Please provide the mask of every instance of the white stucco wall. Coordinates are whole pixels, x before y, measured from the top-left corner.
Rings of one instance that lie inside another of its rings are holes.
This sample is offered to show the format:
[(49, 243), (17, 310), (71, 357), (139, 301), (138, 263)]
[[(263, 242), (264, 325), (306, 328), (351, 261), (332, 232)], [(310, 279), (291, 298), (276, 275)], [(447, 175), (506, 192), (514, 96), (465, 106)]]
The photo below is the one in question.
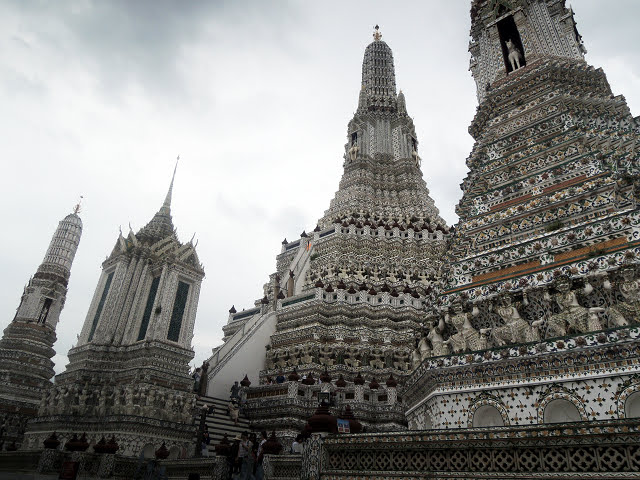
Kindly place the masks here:
[[(207, 395), (225, 399), (229, 397), (231, 387), (235, 381), (240, 381), (246, 373), (253, 385), (257, 385), (259, 380), (258, 376), (260, 371), (264, 369), (266, 354), (265, 346), (269, 344), (271, 335), (275, 332), (277, 317), (275, 313), (271, 312), (260, 319), (254, 328), (245, 333), (228, 355), (220, 359), (220, 367), (211, 364), (211, 374), (208, 381)], [(228, 341), (232, 343), (235, 339), (235, 335)], [(235, 334), (241, 335), (241, 331)]]

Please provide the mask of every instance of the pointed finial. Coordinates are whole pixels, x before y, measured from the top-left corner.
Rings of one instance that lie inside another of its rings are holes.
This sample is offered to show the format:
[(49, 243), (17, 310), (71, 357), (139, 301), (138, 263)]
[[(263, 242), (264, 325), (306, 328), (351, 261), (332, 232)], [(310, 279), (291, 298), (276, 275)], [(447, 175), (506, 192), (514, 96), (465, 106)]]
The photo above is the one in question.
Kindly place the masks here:
[(373, 37), (375, 41), (377, 41), (381, 40), (382, 36), (382, 35), (379, 31), (379, 25), (375, 25), (375, 32), (373, 33)]
[(176, 159), (176, 161), (169, 189), (163, 205), (163, 207), (169, 209), (171, 205), (172, 193), (173, 186), (176, 172), (180, 157), (179, 154)]
[(74, 206), (73, 213), (77, 215), (78, 214), (80, 213), (81, 209), (81, 204), (83, 197), (81, 194), (78, 203)]

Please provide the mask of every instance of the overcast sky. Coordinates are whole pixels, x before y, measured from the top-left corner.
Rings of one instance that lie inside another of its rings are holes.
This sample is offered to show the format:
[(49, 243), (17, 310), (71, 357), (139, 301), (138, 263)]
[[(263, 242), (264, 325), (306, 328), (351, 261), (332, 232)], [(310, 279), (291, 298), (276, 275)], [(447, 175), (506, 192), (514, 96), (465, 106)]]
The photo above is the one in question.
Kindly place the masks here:
[[(424, 175), (437, 206), (448, 223), (456, 223), (454, 208), (461, 194), (459, 185), (466, 173), (465, 160), (473, 145), (467, 129), (476, 109), (475, 85), (468, 70), (469, 1), (271, 1), (70, 1), (0, 0), (0, 126), (3, 158), (0, 191), (4, 217), (0, 249), (0, 328), (12, 320), (24, 285), (40, 263), (59, 220), (69, 213), (81, 194), (85, 198), (81, 215), (85, 228), (72, 270), (66, 305), (57, 328), (56, 371), (63, 371), (67, 354), (81, 328), (105, 258), (117, 239), (119, 228), (139, 230), (162, 205), (177, 154), (181, 159), (175, 182), (172, 211), (180, 240), (186, 242), (196, 233), (198, 253), (205, 269), (195, 331), (196, 363), (201, 363), (219, 341), (232, 303), (239, 309), (252, 307), (274, 267), (283, 237), (293, 240), (316, 226), (339, 184), (347, 125), (357, 105), (363, 53), (376, 22), (394, 53), (398, 88), (403, 90), (417, 130)], [(573, 5), (591, 64), (603, 67), (616, 94), (624, 94), (634, 115), (640, 114), (640, 53), (637, 46), (638, 1), (574, 0)]]

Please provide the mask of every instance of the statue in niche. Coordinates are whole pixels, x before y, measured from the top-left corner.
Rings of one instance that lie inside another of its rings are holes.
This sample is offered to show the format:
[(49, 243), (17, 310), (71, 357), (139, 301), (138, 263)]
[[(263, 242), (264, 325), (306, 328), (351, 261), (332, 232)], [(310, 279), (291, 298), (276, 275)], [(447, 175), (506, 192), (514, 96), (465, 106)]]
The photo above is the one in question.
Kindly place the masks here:
[(120, 414), (124, 413), (123, 403), (122, 398), (122, 393), (123, 393), (119, 387), (115, 387), (114, 389), (113, 396), (113, 409), (115, 414)]
[(334, 364), (333, 351), (331, 347), (325, 345), (321, 347), (319, 354), (319, 363), (324, 365), (331, 366)]
[(543, 323), (543, 320), (537, 320), (532, 326), (522, 318), (519, 313), (517, 308), (512, 303), (512, 297), (508, 294), (504, 294), (500, 297), (496, 312), (504, 322), (503, 326), (497, 327), (492, 330), (492, 335), (498, 345), (501, 346), (506, 344), (532, 342), (540, 340), (539, 326)]
[(349, 157), (351, 161), (355, 161), (357, 158), (359, 150), (359, 148), (357, 144), (357, 140), (354, 140), (351, 146), (348, 151)]
[(182, 394), (176, 393), (174, 397), (175, 410), (177, 414), (179, 416), (187, 421), (189, 420), (186, 416), (184, 411), (185, 409), (184, 404), (185, 406), (185, 400)]
[(156, 395), (156, 391), (154, 387), (150, 387), (147, 394), (146, 399), (145, 413), (149, 416), (154, 416), (155, 410)]
[(52, 415), (57, 413), (58, 405), (61, 401), (62, 395), (61, 389), (57, 386), (54, 386), (51, 390), (52, 394), (49, 402), (46, 407), (46, 414)]
[(429, 334), (426, 336), (431, 343), (432, 347), (433, 356), (437, 356), (448, 355), (450, 351), (449, 348), (448, 342), (445, 342), (442, 333), (445, 327), (444, 320), (445, 319), (441, 318), (437, 326), (433, 321), (428, 324), (430, 329)]
[(463, 312), (463, 307), (461, 301), (456, 301), (453, 305), (454, 313), (451, 317), (448, 312), (445, 315), (445, 322), (453, 326), (458, 331), (445, 342), (452, 346), (454, 352), (459, 353), (468, 350), (475, 351), (487, 348), (487, 338), (485, 332), (482, 334), (475, 329), (470, 322), (471, 314)]
[(369, 360), (369, 364), (371, 367), (381, 369), (385, 367), (384, 357), (384, 353), (381, 349), (377, 348), (373, 348), (370, 353)]
[(286, 349), (285, 351), (278, 351), (276, 355), (276, 359), (275, 364), (277, 367), (281, 369), (285, 367), (287, 363), (285, 357), (286, 353)]
[(633, 266), (623, 266), (620, 270), (620, 276), (618, 281), (619, 291), (626, 301), (620, 302), (611, 307), (609, 311), (611, 326), (624, 326), (630, 323), (636, 323), (637, 319), (640, 314), (640, 280), (634, 279), (635, 275), (635, 270)]
[(68, 412), (68, 408), (72, 402), (72, 393), (70, 388), (64, 388), (60, 392), (58, 396), (57, 413), (62, 414)]
[(393, 356), (393, 365), (396, 369), (404, 371), (409, 369), (409, 354), (405, 351), (397, 351)]
[(77, 401), (77, 405), (75, 409), (75, 413), (83, 413), (87, 408), (87, 401), (89, 394), (88, 389), (88, 385), (85, 383), (84, 387), (76, 394)]
[(290, 366), (297, 366), (299, 362), (300, 349), (298, 347), (294, 346), (289, 349), (287, 363)]
[(412, 150), (411, 155), (414, 160), (415, 164), (417, 168), (420, 168), (421, 163), (421, 159), (417, 151), (417, 143), (415, 139), (411, 137), (411, 142)]
[(174, 414), (174, 406), (175, 396), (167, 392), (165, 398), (163, 402), (164, 407), (161, 410), (162, 418), (166, 420), (173, 420)]
[(508, 59), (511, 65), (513, 71), (521, 68), (521, 62), (523, 59), (522, 53), (512, 41), (511, 39), (508, 39), (505, 44), (507, 48), (508, 52)]
[(47, 410), (47, 407), (52, 401), (53, 394), (54, 388), (51, 388), (42, 395), (38, 410), (39, 415), (45, 415)]
[(313, 348), (310, 344), (304, 348), (304, 349), (300, 358), (302, 364), (308, 364), (313, 362)]
[(421, 364), (422, 360), (421, 355), (419, 350), (419, 346), (417, 348), (413, 350), (411, 354), (411, 358), (412, 368), (414, 369), (418, 367)]
[(125, 406), (124, 410), (126, 415), (134, 415), (134, 393), (133, 389), (131, 385), (126, 385), (124, 393), (125, 402)]
[(431, 347), (429, 344), (428, 339), (426, 335), (423, 335), (418, 344), (418, 350), (420, 357), (421, 361), (425, 360), (426, 358), (431, 357), (433, 352)]
[(96, 411), (96, 415), (101, 416), (105, 416), (106, 414), (106, 410), (107, 392), (107, 388), (105, 387), (104, 386), (101, 390), (98, 400), (98, 403)]
[(359, 367), (361, 364), (358, 359), (359, 355), (359, 348), (351, 346), (346, 350), (344, 362), (347, 366), (352, 367)]
[(270, 370), (275, 368), (276, 363), (275, 363), (277, 358), (276, 353), (273, 349), (271, 349), (267, 351), (266, 356), (266, 363), (265, 365), (266, 369)]
[[(556, 283), (556, 288), (559, 292), (554, 295), (554, 299), (560, 308), (560, 312), (553, 315), (549, 318), (547, 334), (548, 337), (560, 336), (564, 336), (571, 332), (584, 333), (588, 331), (588, 316), (589, 314), (588, 309), (579, 305), (576, 294), (571, 288), (571, 279), (567, 277), (560, 277)], [(585, 294), (591, 293), (593, 287), (588, 284), (585, 287)]]
[(191, 396), (189, 400), (188, 400), (185, 405), (186, 409), (185, 415), (186, 413), (187, 418), (191, 418), (192, 415), (195, 411), (197, 406), (197, 400), (195, 396)]

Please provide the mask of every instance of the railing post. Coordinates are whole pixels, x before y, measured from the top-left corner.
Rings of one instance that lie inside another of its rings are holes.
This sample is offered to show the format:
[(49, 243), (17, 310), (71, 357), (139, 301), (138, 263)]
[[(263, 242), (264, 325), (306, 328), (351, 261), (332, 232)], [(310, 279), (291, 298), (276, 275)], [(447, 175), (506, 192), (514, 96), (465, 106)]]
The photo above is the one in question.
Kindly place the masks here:
[(302, 456), (302, 471), (301, 480), (320, 480), (323, 462), (323, 447), (322, 434), (314, 433), (303, 443)]

